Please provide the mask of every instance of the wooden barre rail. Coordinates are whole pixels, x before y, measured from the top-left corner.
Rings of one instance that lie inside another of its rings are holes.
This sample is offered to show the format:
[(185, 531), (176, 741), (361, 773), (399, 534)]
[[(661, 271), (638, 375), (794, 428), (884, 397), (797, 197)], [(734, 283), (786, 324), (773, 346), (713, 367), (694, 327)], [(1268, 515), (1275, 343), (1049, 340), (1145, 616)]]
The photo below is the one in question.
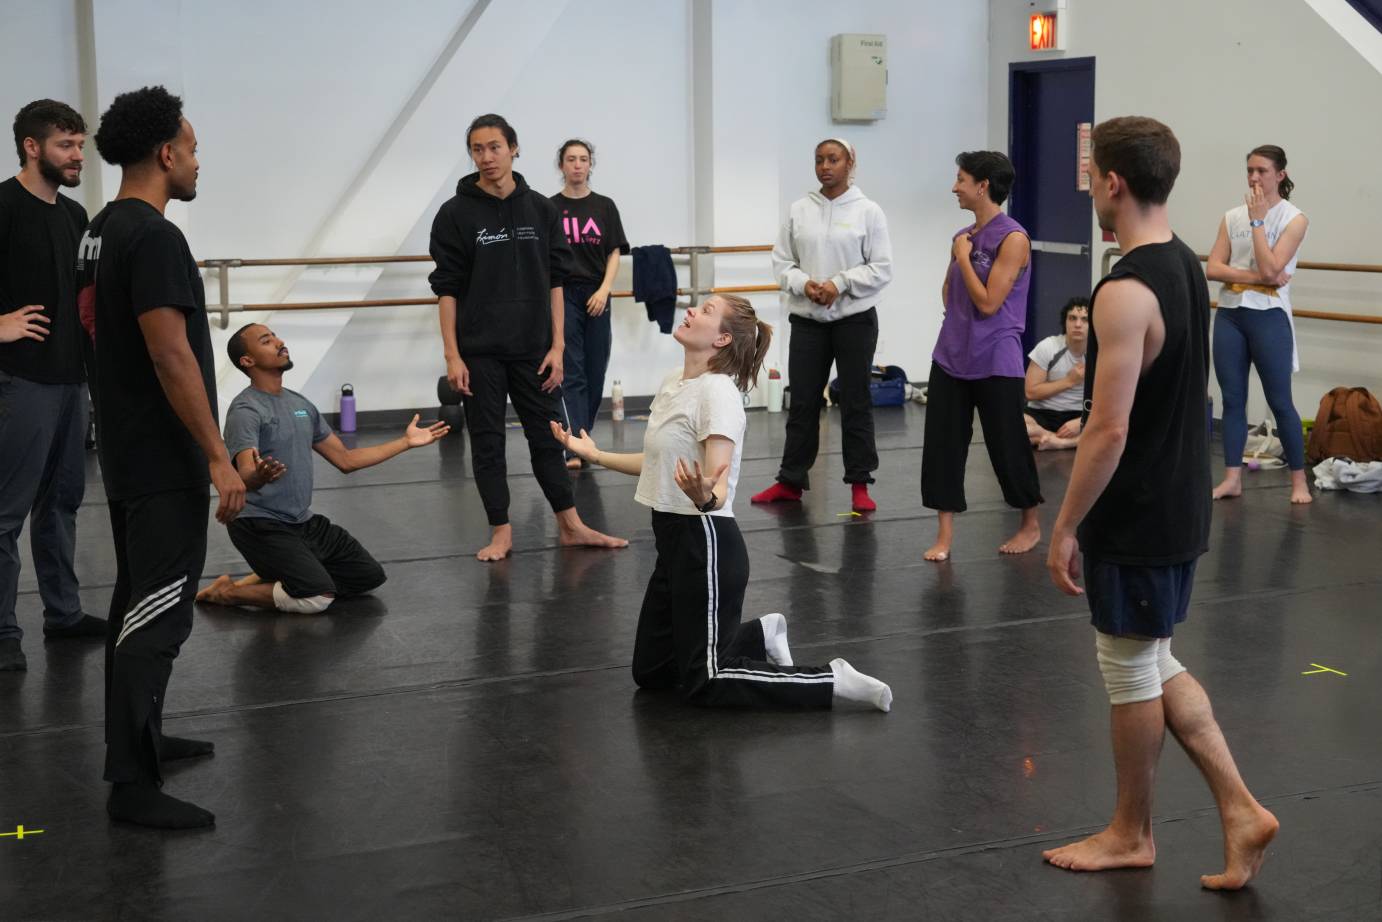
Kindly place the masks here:
[[(306, 267), (414, 263), (431, 263), (433, 258), (429, 255), (394, 255), (382, 256), (305, 257), (293, 259), (277, 258), (237, 259), (209, 259), (197, 262), (198, 268)], [(671, 253), (677, 255), (706, 254), (725, 254), (771, 252), (773, 245), (742, 245), (718, 247), (680, 247), (670, 248)]]
[[(373, 308), (411, 306), (434, 306), (438, 299), (434, 296), (429, 298), (360, 300), (356, 301), (289, 302), (281, 303), (256, 303), (231, 306), (232, 312), (267, 312), (287, 310), (316, 310)], [(776, 285), (745, 285), (716, 287), (700, 293), (769, 293), (781, 291)], [(610, 293), (610, 298), (632, 298), (632, 291), (615, 291)], [(691, 294), (689, 289), (677, 289), (678, 296)], [(209, 305), (208, 310), (214, 312), (221, 310), (219, 305)]]

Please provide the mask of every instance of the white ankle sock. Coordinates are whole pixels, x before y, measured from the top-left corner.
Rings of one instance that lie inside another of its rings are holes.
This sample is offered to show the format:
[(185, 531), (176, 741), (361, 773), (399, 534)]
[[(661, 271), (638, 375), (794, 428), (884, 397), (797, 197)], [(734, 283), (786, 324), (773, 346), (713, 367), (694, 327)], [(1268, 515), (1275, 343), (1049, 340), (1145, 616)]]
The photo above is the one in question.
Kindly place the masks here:
[(784, 615), (780, 613), (771, 613), (760, 618), (764, 637), (767, 658), (770, 663), (785, 666), (794, 665), (789, 649), (787, 635), (787, 628)]
[(843, 699), (871, 704), (884, 712), (890, 711), (892, 700), (892, 693), (889, 686), (877, 679), (859, 672), (842, 658), (836, 658), (829, 663), (834, 675), (834, 695)]

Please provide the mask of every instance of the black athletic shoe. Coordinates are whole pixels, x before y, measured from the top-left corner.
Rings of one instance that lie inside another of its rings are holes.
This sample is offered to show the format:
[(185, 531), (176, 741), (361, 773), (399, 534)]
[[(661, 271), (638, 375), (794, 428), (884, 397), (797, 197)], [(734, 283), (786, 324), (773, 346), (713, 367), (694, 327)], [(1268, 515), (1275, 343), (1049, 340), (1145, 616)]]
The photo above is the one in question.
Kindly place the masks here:
[(0, 671), (27, 671), (27, 663), (25, 655), (22, 651), (19, 640), (15, 639), (0, 640)]
[(106, 638), (108, 627), (107, 620), (87, 614), (83, 614), (80, 620), (74, 624), (63, 628), (50, 628), (45, 626), (43, 630), (45, 638), (50, 640), (84, 638)]

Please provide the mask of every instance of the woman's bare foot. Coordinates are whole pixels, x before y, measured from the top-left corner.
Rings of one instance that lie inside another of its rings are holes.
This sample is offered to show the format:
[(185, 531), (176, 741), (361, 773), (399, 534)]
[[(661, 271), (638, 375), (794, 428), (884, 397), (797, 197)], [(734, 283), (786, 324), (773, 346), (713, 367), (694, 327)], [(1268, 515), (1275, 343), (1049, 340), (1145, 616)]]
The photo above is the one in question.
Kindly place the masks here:
[(1292, 471), (1291, 478), (1292, 489), (1290, 499), (1291, 504), (1308, 504), (1314, 502), (1310, 491), (1305, 471), (1300, 471)]
[(949, 559), (953, 543), (953, 532), (954, 512), (938, 511), (938, 533), (934, 544), (926, 550), (923, 556), (926, 561), (941, 562)]
[(1064, 450), (1074, 448), (1078, 445), (1077, 439), (1064, 439), (1053, 433), (1045, 433), (1036, 445), (1036, 451)]
[(495, 526), (492, 531), (491, 542), (475, 554), (477, 559), (484, 562), (492, 562), (502, 560), (508, 556), (512, 549), (512, 527), (510, 524)]
[(571, 547), (577, 546), (607, 548), (623, 548), (628, 546), (628, 540), (603, 534), (589, 527), (578, 520), (572, 527), (564, 523), (559, 523), (559, 542), (562, 546)]
[(1242, 491), (1241, 478), (1241, 468), (1226, 468), (1225, 478), (1212, 490), (1212, 498), (1216, 500), (1223, 498), (1233, 498), (1241, 496)]
[(1043, 858), (1052, 865), (1073, 871), (1097, 871), (1110, 869), (1151, 867), (1155, 861), (1155, 846), (1150, 834), (1129, 839), (1106, 830), (1081, 841), (1043, 852)]
[(1279, 822), (1272, 813), (1255, 803), (1252, 810), (1232, 819), (1225, 818), (1224, 825), (1226, 871), (1220, 874), (1201, 876), (1202, 887), (1213, 890), (1239, 890), (1256, 876), (1265, 858), (1267, 848), (1279, 829)]
[(1023, 510), (1021, 526), (1014, 536), (998, 548), (1002, 554), (1014, 555), (1029, 552), (1039, 543), (1041, 536), (1041, 529), (1036, 514), (1036, 508)]
[(236, 584), (228, 574), (223, 574), (198, 592), (195, 597), (196, 602), (207, 602), (215, 604), (223, 604), (221, 596), (226, 589)]

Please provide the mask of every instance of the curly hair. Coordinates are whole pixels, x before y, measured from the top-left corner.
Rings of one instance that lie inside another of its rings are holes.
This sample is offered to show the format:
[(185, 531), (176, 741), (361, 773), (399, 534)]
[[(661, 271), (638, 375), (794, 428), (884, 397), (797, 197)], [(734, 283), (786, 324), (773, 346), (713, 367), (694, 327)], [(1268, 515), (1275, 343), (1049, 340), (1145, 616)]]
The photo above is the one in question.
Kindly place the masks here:
[(21, 167), (25, 165), (26, 159), (23, 143), (27, 138), (32, 138), (42, 144), (55, 129), (76, 134), (85, 134), (87, 129), (82, 116), (65, 103), (50, 99), (38, 99), (24, 106), (15, 117), (13, 128), (16, 149)]
[(162, 86), (151, 86), (118, 95), (103, 115), (95, 139), (97, 150), (104, 160), (113, 165), (124, 167), (138, 163), (149, 157), (162, 145), (173, 140), (181, 130), (182, 100)]

